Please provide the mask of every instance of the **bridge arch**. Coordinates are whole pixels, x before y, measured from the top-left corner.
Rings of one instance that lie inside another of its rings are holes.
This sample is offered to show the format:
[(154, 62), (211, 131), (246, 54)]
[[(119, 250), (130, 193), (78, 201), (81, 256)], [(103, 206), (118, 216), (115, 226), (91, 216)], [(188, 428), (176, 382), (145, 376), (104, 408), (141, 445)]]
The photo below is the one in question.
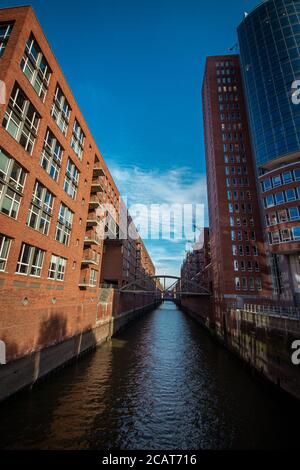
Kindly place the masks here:
[[(191, 281), (184, 280), (184, 282), (181, 277), (169, 275), (160, 274), (151, 276), (139, 278), (123, 286), (119, 290), (119, 292), (124, 294), (135, 293), (133, 294), (144, 293), (153, 293), (157, 294), (160, 293), (164, 295), (172, 293), (175, 297), (175, 291), (177, 295), (201, 295), (210, 296), (211, 294), (208, 290), (203, 287), (200, 287)], [(164, 286), (158, 285), (155, 290), (151, 290), (147, 289), (142, 286), (143, 283), (146, 279), (155, 281), (156, 280), (164, 280)], [(165, 281), (168, 279), (175, 281), (171, 285), (167, 287)]]

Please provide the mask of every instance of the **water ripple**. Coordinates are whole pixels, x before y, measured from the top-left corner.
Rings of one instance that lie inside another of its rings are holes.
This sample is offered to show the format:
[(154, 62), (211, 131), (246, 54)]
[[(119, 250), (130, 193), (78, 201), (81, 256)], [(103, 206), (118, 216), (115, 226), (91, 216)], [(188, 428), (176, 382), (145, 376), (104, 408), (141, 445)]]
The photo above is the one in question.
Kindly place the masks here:
[[(172, 304), (164, 304), (159, 309), (133, 324), (115, 339), (81, 361), (36, 387), (33, 391), (20, 395), (0, 408), (1, 448), (54, 449), (182, 449), (274, 448), (294, 447), (297, 443), (289, 424), (298, 417), (300, 423), (300, 410), (252, 379), (236, 360), (217, 345), (191, 320), (185, 316)], [(285, 409), (284, 417), (278, 413), (284, 405)]]

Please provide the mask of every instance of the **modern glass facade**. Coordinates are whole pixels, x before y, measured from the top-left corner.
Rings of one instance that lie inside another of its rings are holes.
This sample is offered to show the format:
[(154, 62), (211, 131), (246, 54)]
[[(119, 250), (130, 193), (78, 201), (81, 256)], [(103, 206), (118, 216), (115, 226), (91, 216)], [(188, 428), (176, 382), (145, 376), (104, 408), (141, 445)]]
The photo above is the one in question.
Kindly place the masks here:
[(300, 105), (293, 104), (292, 97), (292, 85), (295, 80), (300, 80), (300, 0), (268, 0), (257, 7), (245, 18), (238, 28), (240, 51), (241, 65), (248, 105), (251, 130), (255, 155), (258, 167), (263, 167), (268, 163), (299, 151), (300, 159)]

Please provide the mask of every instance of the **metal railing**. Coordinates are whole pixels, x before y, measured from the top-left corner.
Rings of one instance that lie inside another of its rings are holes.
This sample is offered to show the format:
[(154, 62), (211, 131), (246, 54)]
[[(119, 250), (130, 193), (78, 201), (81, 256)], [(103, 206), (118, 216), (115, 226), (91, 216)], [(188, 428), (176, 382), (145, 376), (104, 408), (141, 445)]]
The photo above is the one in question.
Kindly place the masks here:
[(300, 309), (296, 307), (287, 307), (272, 305), (263, 305), (249, 304), (245, 304), (241, 307), (234, 307), (240, 310), (244, 311), (248, 313), (252, 313), (261, 315), (274, 316), (281, 318), (287, 318), (291, 319), (300, 320)]
[(83, 254), (83, 262), (90, 263), (94, 263), (98, 264), (100, 261), (100, 255), (92, 250), (85, 250)]

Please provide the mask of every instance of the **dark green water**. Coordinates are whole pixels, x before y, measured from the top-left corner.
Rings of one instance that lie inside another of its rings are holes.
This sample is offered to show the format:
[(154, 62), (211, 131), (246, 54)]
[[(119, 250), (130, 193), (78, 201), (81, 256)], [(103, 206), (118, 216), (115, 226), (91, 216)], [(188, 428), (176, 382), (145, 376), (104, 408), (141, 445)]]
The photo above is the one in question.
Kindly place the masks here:
[(300, 407), (251, 377), (238, 360), (227, 353), (212, 340), (194, 321), (187, 317), (171, 303), (166, 303), (140, 320), (132, 324), (115, 339), (81, 361), (65, 369), (55, 376), (35, 387), (33, 391), (24, 393), (0, 406), (0, 447), (11, 449), (159, 449), (223, 449), (300, 448)]

